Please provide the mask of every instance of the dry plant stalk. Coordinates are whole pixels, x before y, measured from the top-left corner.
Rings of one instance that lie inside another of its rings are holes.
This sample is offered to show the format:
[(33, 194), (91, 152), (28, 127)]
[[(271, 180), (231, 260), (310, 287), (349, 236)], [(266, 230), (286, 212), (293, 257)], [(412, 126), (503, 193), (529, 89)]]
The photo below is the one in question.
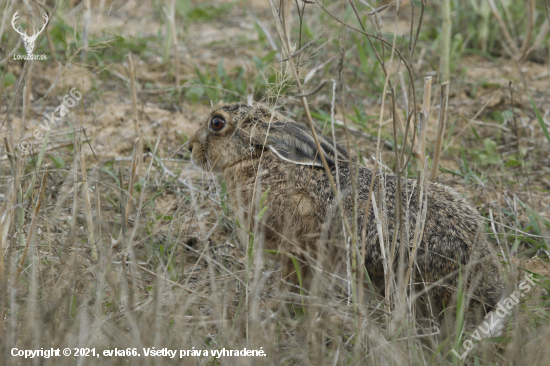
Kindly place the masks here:
[[(31, 99), (32, 81), (32, 76), (33, 62), (29, 62), (29, 64), (26, 76), (25, 84), (23, 92), (24, 101), (23, 114), (23, 121), (21, 126), (20, 139), (24, 137), (26, 126), (26, 122), (29, 117)], [(32, 18), (31, 20), (30, 24), (33, 24)]]
[(9, 139), (4, 136), (4, 141), (7, 154), (9, 160), (13, 178), (10, 185), (8, 199), (4, 208), (4, 210), (0, 215), (0, 284), (4, 285), (4, 274), (5, 270), (4, 257), (4, 250), (7, 246), (8, 238), (13, 221), (14, 210), (9, 208), (7, 204), (15, 202), (17, 189), (19, 185), (20, 174), (19, 173), (18, 165), (15, 160), (15, 154)]
[(99, 5), (98, 11), (98, 15), (96, 23), (96, 25), (100, 25), (99, 24), (101, 20), (102, 15), (104, 11), (105, 0), (100, 0)]
[(91, 0), (83, 0), (84, 9), (83, 14), (82, 45), (81, 58), (81, 62), (85, 62), (88, 46), (88, 35), (89, 25), (91, 17)]
[(120, 199), (121, 221), (121, 226), (119, 235), (116, 241), (111, 243), (111, 248), (115, 248), (119, 246), (119, 244), (124, 242), (125, 237), (127, 228), (126, 229), (127, 221), (126, 217), (127, 213), (126, 212), (125, 197), (123, 189), (123, 179), (122, 170), (120, 167), (117, 171), (121, 187), (120, 192)]
[[(7, 291), (6, 270), (4, 262), (4, 248), (8, 248), (8, 238), (14, 226), (16, 212), (15, 207), (9, 208), (8, 203), (17, 205), (17, 193), (21, 192), (20, 183), (21, 174), (20, 161), (13, 147), (12, 134), (10, 134), (6, 137), (4, 137), (4, 141), (13, 178), (11, 182), (10, 192), (6, 204), (5, 209), (1, 216), (0, 253), (0, 319), (4, 319), (7, 308)], [(7, 260), (10, 264), (11, 250), (7, 250)], [(0, 339), (2, 339), (4, 327), (0, 327)]]
[(410, 253), (409, 262), (405, 278), (405, 285), (409, 283), (411, 292), (412, 293), (413, 282), (411, 274), (417, 250), (421, 243), (424, 231), (425, 220), (427, 212), (427, 208), (428, 204), (427, 199), (427, 182), (428, 180), (426, 176), (428, 172), (428, 168), (427, 159), (426, 159), (422, 170), (419, 170), (419, 182), (416, 188), (418, 192), (418, 203), (419, 201), (417, 217), (421, 219), (416, 221), (416, 225), (414, 235), (412, 246), (412, 250)]
[(418, 116), (419, 120), (418, 125), (418, 142), (416, 146), (415, 156), (418, 162), (419, 170), (423, 170), (423, 163), (425, 160), (425, 146), (426, 132), (428, 124), (430, 111), (431, 107), (431, 90), (432, 78), (431, 76), (425, 77), (424, 82), (423, 107)]
[(138, 165), (137, 170), (139, 173), (143, 160), (143, 144), (140, 138), (141, 136), (141, 132), (138, 121), (137, 96), (135, 78), (135, 72), (132, 59), (131, 54), (128, 54), (129, 64), (129, 69), (131, 82), (132, 92), (133, 119), (133, 123), (134, 127), (135, 135), (139, 142), (138, 147)]
[(88, 230), (88, 243), (91, 248), (92, 253), (92, 257), (97, 260), (98, 259), (96, 243), (95, 244), (94, 235), (93, 220), (91, 204), (88, 185), (87, 182), (87, 176), (85, 160), (84, 154), (82, 152), (82, 147), (80, 138), (77, 137), (77, 146), (79, 151), (81, 172), (82, 176), (82, 191), (86, 206), (86, 215)]
[[(374, 186), (375, 179), (374, 175), (370, 183), (367, 201), (364, 218), (361, 235), (361, 263), (364, 264), (366, 260), (366, 229), (367, 227), (370, 209), (373, 190)], [(360, 281), (358, 286), (359, 292), (359, 296), (360, 308), (362, 308), (363, 302), (363, 286)], [(363, 278), (364, 272), (363, 273), (364, 265), (361, 266), (361, 271), (358, 271), (359, 278)], [(376, 172), (378, 168), (378, 162), (375, 158), (375, 163), (373, 168), (373, 172)]]
[[(9, 207), (5, 207), (0, 217), (0, 229), (1, 227), (0, 234), (0, 285), (4, 285), (4, 274), (5, 270), (4, 255), (4, 249), (7, 243), (7, 237), (8, 237), (11, 220), (11, 216), (10, 212), (7, 212), (8, 208)], [(13, 190), (13, 187), (10, 188)]]
[(447, 117), (449, 90), (450, 81), (445, 81), (441, 86), (441, 97), (439, 113), (439, 119), (437, 136), (434, 154), (433, 158), (432, 165), (430, 180), (435, 182), (437, 179), (439, 162), (441, 154), (443, 139), (443, 135), (444, 135)]
[[(394, 232), (392, 240), (392, 245), (389, 254), (390, 269), (392, 274), (392, 278), (395, 277), (393, 263), (397, 262), (395, 257), (397, 246), (397, 241), (399, 236), (400, 246), (409, 244), (405, 241), (403, 220), (402, 197), (402, 175), (407, 165), (402, 163), (405, 151), (406, 133), (409, 131), (403, 133), (403, 145), (401, 155), (403, 158), (400, 158), (398, 143), (397, 130), (399, 126), (399, 121), (395, 97), (395, 90), (391, 86), (390, 99), (392, 107), (391, 112), (393, 123), (393, 133), (394, 143), (396, 147), (394, 150), (395, 156), (395, 169), (397, 180), (395, 195), (395, 223)], [(404, 315), (404, 311), (398, 311), (405, 309), (402, 307), (398, 307), (394, 317), (394, 325), (393, 329), (396, 330), (395, 326), (403, 321)], [(390, 292), (390, 284), (386, 284), (386, 294), (395, 293), (398, 297), (396, 303), (404, 304), (404, 291)], [(401, 264), (398, 269), (398, 291), (402, 286), (403, 275)], [(403, 251), (400, 249), (399, 254), (400, 258), (397, 258), (398, 263), (403, 263)], [(394, 280), (391, 284), (395, 284)]]
[(440, 80), (449, 80), (450, 76), (451, 38), (452, 25), (451, 10), (451, 0), (443, 0), (442, 4), (443, 12), (442, 35), (441, 53)]
[(289, 46), (291, 43), (291, 23), (292, 19), (291, 12), (291, 4), (292, 0), (283, 0), (281, 1), (280, 2), (280, 11), (281, 15), (280, 16), (282, 20), (283, 30), (286, 37), (286, 40)]
[[(11, 131), (13, 128), (13, 123), (11, 118), (8, 118), (11, 110), (15, 102), (16, 98), (12, 98), (12, 100), (9, 105), (1, 124), (0, 125), (0, 131), (7, 121), (7, 130)], [(13, 90), (13, 95), (17, 95), (19, 89), (23, 83), (22, 82), (23, 78), (24, 78), (28, 68), (29, 62), (25, 62), (22, 72), (16, 87), (14, 91)], [(13, 145), (13, 138), (12, 134), (8, 134), (9, 138)], [(4, 82), (0, 87), (3, 92), (4, 86)]]
[[(153, 153), (151, 157), (151, 161), (148, 167), (143, 187), (142, 187), (139, 204), (138, 203), (135, 222), (131, 233), (129, 237), (124, 234), (122, 245), (126, 245), (123, 247), (124, 253), (122, 256), (122, 262), (123, 274), (126, 278), (126, 256), (130, 258), (129, 265), (132, 286), (130, 288), (125, 280), (124, 282), (123, 290), (128, 292), (127, 302), (128, 309), (132, 308), (138, 298), (134, 298), (136, 294), (134, 289), (137, 288), (135, 280), (140, 277), (140, 267), (135, 257), (133, 241), (139, 227), (139, 222), (148, 180), (155, 158), (161, 138), (163, 132), (161, 132), (157, 139)], [(132, 316), (129, 311), (127, 314), (128, 318)], [(125, 216), (127, 217), (130, 215), (126, 211)]]
[(55, 47), (54, 47), (49, 27), (46, 27), (45, 32), (51, 57), (52, 57), (53, 61), (58, 61), (55, 55)]
[(0, 25), (0, 39), (2, 39), (3, 33), (6, 27), (5, 25), (10, 23), (9, 22), (9, 15), (7, 14), (12, 14), (13, 12), (13, 7), (16, 2), (15, 0), (8, 0), (4, 9), (3, 18), (2, 17), (2, 22)]
[[(174, 50), (174, 63), (175, 85), (176, 89), (180, 84), (180, 80), (178, 66), (179, 64), (178, 47), (177, 35), (175, 19), (176, 19), (176, 11), (175, 0), (169, 0), (169, 10), (164, 7), (162, 7), (168, 21), (167, 24), (167, 33), (169, 30), (172, 41), (172, 45)], [(165, 44), (165, 54), (163, 57), (163, 62), (165, 62), (168, 57), (169, 53), (169, 38), (167, 34)]]
[(540, 45), (540, 43), (548, 31), (548, 22), (544, 22), (544, 23), (536, 38), (534, 43), (531, 45), (533, 38), (533, 32), (535, 25), (535, 0), (525, 0), (525, 7), (527, 14), (525, 36), (522, 42), (521, 48), (518, 48), (519, 40), (515, 40), (510, 33), (508, 28), (505, 23), (500, 14), (494, 0), (487, 0), (491, 10), (504, 36), (504, 40), (500, 40), (504, 49), (512, 59), (522, 62), (529, 54)]
[(19, 263), (15, 279), (13, 283), (14, 287), (17, 283), (20, 275), (23, 269), (24, 264), (28, 253), (29, 247), (31, 246), (34, 239), (34, 234), (37, 220), (41, 205), (43, 199), (46, 186), (46, 182), (49, 172), (49, 165), (46, 165), (42, 178), (40, 192), (39, 196), (32, 214), (31, 223), (24, 249), (21, 257)]
[(522, 58), (528, 49), (532, 39), (534, 27), (535, 2), (535, 0), (527, 0), (525, 6), (527, 10), (527, 19), (526, 32), (526, 36), (521, 48), (521, 52)]
[[(128, 190), (126, 203), (124, 211), (123, 220), (118, 238), (122, 238), (123, 233), (123, 229), (127, 226), (128, 221), (129, 213), (131, 209), (134, 186), (137, 169), (138, 164), (138, 160), (139, 138), (135, 138), (133, 146), (132, 162), (129, 180)], [(122, 175), (120, 175), (120, 183), (122, 188), (123, 183), (122, 179)]]
[(502, 245), (499, 239), (499, 238), (495, 225), (495, 223), (492, 208), (489, 208), (490, 227), (495, 236), (495, 238), (500, 249), (502, 256), (503, 260), (508, 264), (510, 262), (510, 258), (507, 259), (505, 254), (502, 248)]
[[(139, 221), (143, 204), (145, 193), (147, 186), (148, 179), (153, 165), (158, 148), (161, 139), (162, 131), (158, 137), (154, 150), (151, 157), (151, 161), (147, 170), (143, 187), (142, 186), (139, 204), (137, 208), (137, 212), (134, 226), (131, 235), (127, 244), (128, 248), (127, 248), (130, 253), (133, 251), (132, 246), (132, 242), (137, 232), (139, 225)], [(128, 216), (128, 213), (125, 214)]]
[(70, 242), (74, 239), (76, 231), (78, 210), (78, 191), (79, 179), (78, 175), (79, 157), (79, 152), (77, 140), (77, 135), (75, 131), (73, 131), (74, 135), (74, 145), (73, 153), (74, 151), (73, 160), (74, 175), (73, 192), (73, 197), (74, 197), (73, 201), (72, 214), (71, 227), (68, 238)]
[(26, 91), (27, 90), (27, 86), (26, 84), (23, 88), (23, 98), (21, 126), (19, 140), (23, 139), (24, 135), (25, 128), (27, 115), (26, 110), (27, 112), (28, 99), (28, 95)]
[(175, 0), (171, 0), (170, 5), (170, 18), (172, 35), (172, 39), (174, 51), (174, 61), (175, 85), (177, 88), (180, 84), (180, 80), (178, 67), (179, 65), (178, 44), (176, 27), (176, 23), (175, 18), (176, 20)]
[(506, 42), (501, 42), (506, 50), (513, 59), (514, 55), (518, 55), (520, 51), (517, 47), (515, 42), (512, 38), (502, 18), (499, 13), (494, 0), (487, 0), (490, 6), (492, 12), (500, 27), (505, 38)]
[(20, 140), (24, 137), (27, 121), (30, 116), (31, 93), (32, 87), (32, 73), (33, 65), (32, 62), (29, 66), (26, 77), (25, 85), (23, 91), (23, 112), (20, 135)]
[[(384, 288), (387, 289), (389, 285), (390, 281), (388, 263), (384, 242), (383, 227), (381, 219), (384, 214), (379, 212), (376, 202), (377, 202), (374, 192), (371, 192), (371, 196), (368, 198), (371, 200), (375, 217), (377, 231), (378, 233), (383, 267), (384, 273)], [(390, 312), (389, 300), (389, 296), (386, 296), (385, 300), (384, 300), (386, 311)], [(378, 178), (373, 175), (372, 180), (373, 181)]]
[[(293, 60), (290, 56), (292, 53), (285, 37), (275, 4), (270, 0), (270, 4), (278, 33), (280, 38), (290, 66), (293, 72), (295, 79), (298, 91), (301, 96), (301, 100), (315, 143), (317, 150), (322, 151), (317, 135), (307, 101), (306, 97), (304, 95), (302, 84), (301, 84), (299, 75)], [(320, 157), (324, 168), (337, 201), (339, 210), (340, 210), (346, 230), (348, 236), (352, 236), (352, 231), (347, 220), (345, 219), (345, 215), (340, 195), (333, 178), (329, 167), (324, 155), (320, 153)]]
[(405, 109), (407, 112), (407, 116), (409, 113), (409, 103), (407, 94), (407, 90), (406, 85), (404, 79), (403, 72), (401, 71), (399, 71), (399, 81), (402, 93), (403, 99), (405, 105)]

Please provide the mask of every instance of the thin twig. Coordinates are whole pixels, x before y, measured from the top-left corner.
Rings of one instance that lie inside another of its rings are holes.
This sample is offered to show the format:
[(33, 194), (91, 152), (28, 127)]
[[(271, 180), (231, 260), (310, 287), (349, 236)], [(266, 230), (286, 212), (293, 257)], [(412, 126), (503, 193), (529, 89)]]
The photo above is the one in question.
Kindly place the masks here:
[(424, 231), (425, 219), (427, 211), (428, 202), (427, 181), (428, 181), (427, 177), (428, 170), (427, 159), (425, 159), (423, 170), (419, 170), (419, 183), (416, 188), (417, 194), (418, 210), (416, 220), (416, 224), (412, 246), (412, 250), (410, 253), (409, 261), (407, 271), (405, 278), (405, 284), (409, 283), (410, 278), (411, 293), (412, 293), (413, 277), (411, 273), (416, 256), (416, 253), (421, 244)]
[[(335, 195), (338, 206), (343, 219), (347, 234), (351, 237), (352, 233), (351, 228), (347, 220), (342, 202), (329, 166), (324, 155), (325, 154), (319, 154), (332, 189)], [(312, 119), (306, 97), (302, 96), (301, 99), (302, 104), (318, 151), (323, 151), (320, 145), (314, 125), (313, 119)], [(272, 0), (270, 2), (272, 12), (280, 38), (283, 44), (283, 48), (287, 55), (291, 54), (289, 46), (286, 42), (286, 39), (282, 30), (275, 5)], [(303, 94), (303, 90), (299, 75), (292, 58), (289, 58), (289, 63), (294, 75), (299, 94)]]
[(295, 96), (300, 98), (303, 97), (308, 97), (315, 94), (316, 93), (326, 84), (328, 80), (323, 80), (318, 86), (311, 91), (303, 94), (298, 94)]
[(130, 69), (129, 67), (131, 83), (132, 91), (133, 120), (134, 130), (136, 138), (138, 138), (139, 143), (138, 148), (138, 157), (139, 157), (137, 170), (139, 173), (143, 161), (142, 157), (143, 149), (143, 143), (141, 138), (141, 133), (140, 128), (138, 122), (137, 97), (136, 89), (135, 76), (134, 68), (132, 59), (131, 54), (128, 54)]
[(46, 187), (46, 182), (49, 172), (49, 165), (45, 165), (45, 170), (42, 177), (40, 193), (33, 212), (31, 220), (31, 224), (23, 252), (21, 257), (19, 263), (16, 276), (13, 285), (16, 286), (18, 282), (18, 279), (23, 269), (24, 264), (30, 247), (34, 241), (36, 223), (40, 209)]
[(522, 56), (521, 59), (525, 59), (525, 54), (529, 48), (532, 39), (534, 26), (535, 0), (527, 0), (525, 6), (527, 13), (526, 31), (522, 46), (520, 51)]
[(86, 207), (86, 211), (85, 211), (87, 223), (88, 231), (88, 244), (91, 248), (92, 255), (93, 259), (97, 260), (98, 259), (96, 243), (94, 237), (93, 219), (91, 206), (91, 202), (89, 192), (89, 188), (87, 182), (87, 174), (84, 153), (83, 155), (81, 140), (77, 136), (75, 150), (78, 149), (79, 151), (81, 172), (82, 176), (82, 192)]
[(431, 107), (431, 89), (432, 77), (430, 76), (424, 78), (423, 109), (419, 112), (418, 133), (418, 142), (416, 146), (415, 154), (419, 164), (419, 170), (423, 170), (423, 163), (425, 160), (425, 144), (426, 134), (429, 118)]
[(496, 6), (493, 0), (487, 0), (493, 13), (493, 14), (497, 21), (501, 29), (504, 36), (506, 43), (502, 42), (502, 44), (507, 45), (512, 52), (510, 56), (514, 58), (514, 56), (519, 56), (520, 51), (517, 47), (515, 42), (512, 38), (503, 20), (500, 15)]
[(77, 225), (78, 207), (78, 188), (79, 180), (78, 178), (79, 152), (77, 141), (77, 135), (75, 131), (74, 136), (74, 145), (73, 166), (74, 170), (73, 193), (74, 197), (73, 202), (72, 214), (71, 227), (68, 238), (68, 242), (73, 240), (75, 235)]
[(382, 6), (377, 8), (369, 12), (363, 12), (367, 15), (373, 15), (377, 14), (382, 11), (386, 9), (389, 5), (384, 5)]
[(541, 43), (545, 40), (547, 34), (550, 28), (550, 20), (548, 16), (547, 16), (538, 34), (533, 43), (524, 53), (520, 61), (521, 62), (525, 60), (529, 55), (530, 53), (539, 47)]
[[(134, 186), (138, 163), (142, 158), (138, 157), (139, 143), (139, 138), (136, 138), (133, 145), (132, 164), (131, 168), (128, 189), (128, 196), (125, 208), (125, 214), (121, 228), (119, 236), (122, 237), (122, 233), (123, 227), (127, 226), (129, 214), (132, 204), (132, 199), (134, 190)], [(122, 179), (120, 182), (122, 188)]]
[(409, 107), (409, 103), (407, 94), (407, 90), (402, 71), (399, 71), (399, 81), (402, 93), (403, 99), (405, 105), (405, 109), (407, 112), (408, 115)]
[(441, 42), (440, 76), (440, 80), (449, 80), (450, 76), (451, 50), (451, 33), (452, 29), (451, 8), (451, 0), (443, 0), (442, 2), (443, 14)]
[[(309, 42), (298, 50), (299, 51), (294, 52), (290, 57), (291, 58), (295, 57), (299, 55), (305, 50), (313, 44), (323, 36), (327, 31), (328, 30), (325, 30), (317, 37), (313, 40)], [(288, 61), (288, 58), (284, 59), (280, 61)]]
[(0, 60), (0, 66), (2, 66), (4, 64), (9, 60), (10, 60), (11, 56), (13, 56), (17, 50), (21, 45), (21, 43), (22, 41), (20, 37), (15, 47), (8, 53), (4, 59)]
[[(373, 209), (377, 231), (378, 233), (382, 262), (384, 274), (384, 288), (386, 289), (390, 280), (389, 276), (388, 261), (386, 254), (384, 242), (383, 228), (382, 227), (381, 216), (378, 209), (374, 192), (371, 192), (371, 196), (369, 199), (373, 205)], [(387, 301), (385, 301), (386, 312), (387, 310), (389, 313), (389, 305)], [(372, 177), (373, 180), (377, 178), (375, 171)]]
[(441, 97), (439, 113), (439, 119), (437, 136), (434, 154), (432, 163), (432, 167), (430, 181), (436, 181), (437, 179), (439, 162), (440, 158), (443, 141), (443, 135), (444, 135), (447, 117), (448, 102), (449, 90), (449, 86), (450, 82), (446, 80), (441, 86)]
[(512, 117), (511, 122), (512, 122), (511, 126), (516, 138), (518, 146), (518, 151), (524, 164), (523, 165), (525, 170), (527, 182), (528, 190), (531, 202), (532, 207), (534, 208), (534, 202), (531, 187), (529, 176), (527, 169), (527, 165), (525, 159), (525, 157), (521, 149), (521, 145), (519, 136), (518, 131), (515, 111), (512, 81), (509, 81), (509, 88), (511, 101)]
[(278, 60), (281, 60), (281, 56), (278, 48), (271, 34), (268, 29), (254, 14), (250, 13), (251, 16), (262, 30), (266, 36), (270, 45), (272, 48), (272, 50), (277, 52), (276, 56)]
[(135, 224), (128, 242), (127, 248), (131, 250), (132, 246), (133, 239), (137, 233), (137, 229), (139, 226), (139, 221), (143, 205), (144, 197), (146, 191), (148, 179), (150, 174), (153, 163), (155, 159), (154, 158), (157, 152), (160, 141), (162, 134), (162, 130), (159, 135), (153, 152), (151, 161), (148, 168), (145, 178), (143, 186), (141, 190), (140, 200), (135, 220)]
[(82, 34), (81, 61), (81, 62), (85, 63), (87, 53), (88, 45), (88, 35), (89, 25), (91, 18), (91, 4), (90, 0), (83, 0), (84, 8), (83, 15)]

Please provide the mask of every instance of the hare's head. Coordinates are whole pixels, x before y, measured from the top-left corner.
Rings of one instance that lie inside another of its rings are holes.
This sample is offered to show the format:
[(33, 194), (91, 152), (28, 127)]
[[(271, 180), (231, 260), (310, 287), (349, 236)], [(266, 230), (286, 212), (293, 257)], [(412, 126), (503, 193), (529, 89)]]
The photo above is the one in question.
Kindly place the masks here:
[[(294, 164), (306, 165), (322, 167), (322, 162), (317, 147), (309, 129), (294, 122), (285, 122), (280, 114), (264, 106), (251, 107), (245, 104), (236, 103), (222, 106), (211, 113), (208, 118), (189, 140), (188, 150), (192, 152), (192, 161), (203, 169), (219, 171), (247, 159), (254, 159), (264, 153), (273, 153), (281, 159)], [(318, 139), (321, 145), (321, 151), (330, 166), (334, 166), (334, 159), (348, 160), (346, 151), (339, 146), (334, 144), (332, 140), (318, 134)]]

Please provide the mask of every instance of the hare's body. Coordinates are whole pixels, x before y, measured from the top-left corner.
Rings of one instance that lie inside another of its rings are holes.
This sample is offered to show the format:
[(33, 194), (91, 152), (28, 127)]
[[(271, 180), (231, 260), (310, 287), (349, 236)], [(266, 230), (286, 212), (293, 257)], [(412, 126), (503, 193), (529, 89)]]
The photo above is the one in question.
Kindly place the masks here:
[[(288, 253), (306, 265), (301, 270), (306, 281), (311, 268), (332, 272), (346, 266), (347, 242), (337, 202), (310, 132), (295, 123), (277, 121), (266, 108), (253, 109), (244, 105), (224, 106), (213, 113), (207, 122), (190, 140), (193, 160), (204, 168), (213, 168), (222, 171), (233, 205), (241, 210), (247, 219), (257, 220), (259, 198), (269, 189), (263, 205), (267, 210), (261, 221), (265, 237), (264, 248), (281, 253)], [(460, 272), (462, 273), (465, 293), (471, 300), (468, 316), (475, 323), (483, 312), (492, 309), (500, 299), (503, 286), (496, 260), (484, 238), (482, 218), (476, 210), (454, 190), (441, 184), (428, 182), (426, 190), (427, 208), (422, 240), (416, 254), (412, 274), (418, 292), (427, 289), (432, 314), (439, 315), (445, 306), (451, 306), (457, 290)], [(384, 273), (380, 242), (380, 233), (384, 239), (387, 257), (394, 258), (393, 266), (394, 274), (398, 272), (400, 259), (407, 269), (419, 211), (419, 191), (416, 180), (402, 178), (403, 235), (398, 232), (394, 255), (389, 254), (395, 232), (397, 176), (377, 172), (372, 192), (380, 213), (381, 233), (371, 203), (367, 221), (365, 244), (365, 267), (373, 283), (383, 289)], [(365, 168), (359, 168), (356, 184), (352, 184), (352, 178), (346, 153), (329, 139), (322, 137), (322, 152), (329, 164), (334, 181), (338, 183), (345, 216), (351, 228), (356, 228), (359, 244), (365, 220), (365, 213), (373, 172)], [(290, 275), (295, 269), (288, 256), (283, 255), (283, 276)], [(223, 118), (227, 125), (219, 134), (208, 124), (216, 122), (214, 118)], [(358, 194), (354, 205), (354, 186)], [(406, 244), (401, 246), (401, 237)]]

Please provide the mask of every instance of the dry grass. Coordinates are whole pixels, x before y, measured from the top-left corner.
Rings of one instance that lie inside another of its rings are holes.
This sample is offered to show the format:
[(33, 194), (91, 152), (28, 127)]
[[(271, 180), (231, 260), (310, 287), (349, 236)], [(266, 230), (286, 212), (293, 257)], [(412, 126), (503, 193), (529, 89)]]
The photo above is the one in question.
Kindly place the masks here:
[[(384, 3), (356, 1), (244, 1), (230, 2), (166, 1), (110, 3), (99, 1), (44, 2), (51, 20), (34, 53), (47, 55), (48, 61), (15, 61), (12, 54), (25, 54), (20, 38), (10, 27), (10, 18), (16, 9), (40, 19), (38, 5), (11, 1), (0, 7), (3, 19), (0, 31), (0, 130), (4, 144), (0, 158), (0, 365), (244, 364), (354, 365), (361, 364), (461, 364), (449, 351), (468, 337), (459, 331), (442, 340), (437, 328), (414, 322), (406, 273), (388, 273), (387, 299), (369, 297), (355, 279), (361, 276), (361, 234), (348, 226), (350, 258), (340, 279), (329, 273), (319, 274), (311, 291), (286, 291), (278, 264), (266, 258), (257, 226), (244, 227), (237, 208), (229, 207), (225, 185), (215, 174), (198, 171), (191, 163), (184, 143), (217, 102), (259, 100), (283, 106), (279, 112), (333, 136), (363, 165), (396, 171), (403, 177), (439, 180), (463, 193), (487, 219), (486, 232), (502, 264), (509, 292), (516, 288), (526, 271), (539, 279), (538, 286), (518, 303), (502, 336), (479, 342), (464, 361), (473, 364), (545, 365), (548, 359), (550, 264), (550, 143), (541, 126), (550, 126), (550, 44), (547, 9), (542, 2), (527, 1), (525, 8), (511, 1), (453, 1), (450, 18), (438, 4), (400, 1), (380, 10)], [(39, 140), (32, 133), (63, 101), (74, 87), (83, 97)], [(73, 356), (31, 359), (11, 356), (12, 349), (71, 348)], [(264, 350), (266, 357), (216, 357), (210, 352), (224, 350)], [(176, 357), (145, 357), (143, 348), (178, 350)], [(104, 350), (136, 350), (141, 356), (103, 356)], [(74, 357), (75, 348), (94, 348), (99, 357)], [(207, 351), (197, 355), (179, 357), (179, 350)], [(440, 90), (445, 72), (450, 72), (449, 88)], [(32, 29), (31, 17), (21, 16), (22, 25)], [(430, 90), (425, 89), (424, 77), (432, 77)], [(389, 257), (396, 242), (386, 244)], [(376, 198), (368, 203), (383, 210)]]

